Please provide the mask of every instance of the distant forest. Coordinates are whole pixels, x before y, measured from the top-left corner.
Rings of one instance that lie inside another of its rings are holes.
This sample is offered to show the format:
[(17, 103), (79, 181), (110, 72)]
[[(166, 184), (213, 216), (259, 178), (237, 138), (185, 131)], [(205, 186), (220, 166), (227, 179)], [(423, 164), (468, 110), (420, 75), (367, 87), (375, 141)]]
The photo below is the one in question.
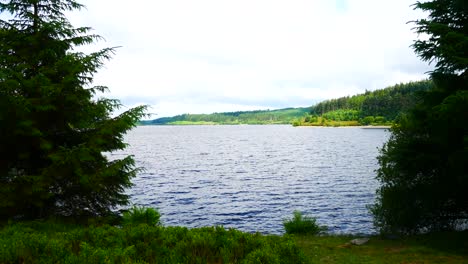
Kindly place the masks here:
[(315, 125), (336, 126), (359, 125), (389, 125), (403, 113), (415, 105), (419, 97), (419, 93), (429, 90), (433, 85), (432, 81), (424, 80), (423, 81), (411, 82), (404, 84), (399, 84), (386, 88), (373, 91), (367, 91), (361, 94), (323, 101), (311, 107), (310, 115), (294, 121), (293, 125)]
[(172, 117), (164, 117), (148, 121), (141, 121), (140, 125), (179, 125), (244, 124), (292, 124), (296, 126), (316, 126), (342, 126), (365, 125), (389, 125), (400, 115), (415, 104), (418, 98), (417, 93), (427, 90), (433, 86), (432, 82), (427, 80), (396, 85), (389, 87), (373, 91), (367, 91), (361, 94), (323, 101), (317, 104), (307, 108), (289, 108), (274, 110), (263, 110), (230, 112), (207, 114), (185, 114)]
[(141, 125), (181, 125), (226, 124), (236, 125), (237, 124), (291, 124), (296, 119), (305, 116), (310, 112), (310, 108), (284, 108), (286, 109), (270, 110), (240, 111), (236, 112), (230, 112), (207, 114), (185, 114), (172, 117), (164, 117), (149, 121), (141, 121)]

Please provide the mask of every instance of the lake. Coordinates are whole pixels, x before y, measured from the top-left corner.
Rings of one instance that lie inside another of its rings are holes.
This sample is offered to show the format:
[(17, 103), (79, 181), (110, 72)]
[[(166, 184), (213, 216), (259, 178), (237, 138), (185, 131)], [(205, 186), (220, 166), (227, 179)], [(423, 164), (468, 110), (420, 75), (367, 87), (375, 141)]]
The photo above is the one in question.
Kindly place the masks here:
[(319, 224), (328, 226), (330, 233), (342, 233), (365, 234), (374, 233), (371, 216), (366, 206), (373, 203), (378, 183), (375, 179), (378, 151), (391, 134), (385, 129), (294, 127), (287, 125), (241, 126), (139, 126), (126, 135), (125, 140), (130, 146), (123, 151), (112, 153), (113, 158), (121, 158), (126, 155), (134, 155), (138, 167), (145, 168), (133, 181), (135, 185), (128, 191), (133, 204), (156, 208), (161, 212), (163, 224), (168, 226), (177, 225), (191, 227), (221, 225), (245, 231), (272, 234), (284, 233), (282, 219), (291, 217), (294, 210), (301, 210), (304, 214), (316, 217)]

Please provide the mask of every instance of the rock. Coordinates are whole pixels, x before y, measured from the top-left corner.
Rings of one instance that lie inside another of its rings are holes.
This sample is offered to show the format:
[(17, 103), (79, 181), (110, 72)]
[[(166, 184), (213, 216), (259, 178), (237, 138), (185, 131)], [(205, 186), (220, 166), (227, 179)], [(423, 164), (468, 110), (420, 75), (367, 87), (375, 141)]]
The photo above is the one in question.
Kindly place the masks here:
[(369, 238), (357, 238), (352, 240), (349, 242), (353, 245), (362, 245), (368, 242), (369, 240)]

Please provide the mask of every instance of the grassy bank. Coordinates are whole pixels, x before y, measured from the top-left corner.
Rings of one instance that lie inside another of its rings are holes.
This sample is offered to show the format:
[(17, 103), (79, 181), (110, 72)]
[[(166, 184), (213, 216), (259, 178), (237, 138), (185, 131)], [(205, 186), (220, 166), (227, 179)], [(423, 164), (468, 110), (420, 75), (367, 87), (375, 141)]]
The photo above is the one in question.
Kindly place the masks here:
[(100, 226), (82, 226), (65, 224), (34, 222), (8, 224), (0, 229), (0, 263), (169, 263), (309, 263), (291, 236), (267, 236), (259, 234), (251, 234), (232, 229), (228, 230), (221, 227), (212, 227), (189, 229), (182, 227), (171, 227), (151, 226), (144, 224), (119, 227), (106, 225)]
[(107, 225), (97, 226), (85, 226), (45, 222), (24, 222), (2, 226), (0, 233), (0, 263), (468, 263), (468, 232), (457, 232), (415, 236), (390, 240), (372, 236), (369, 242), (360, 246), (350, 244), (351, 236), (300, 236), (270, 236), (246, 233), (236, 230), (228, 230), (221, 227), (213, 227), (189, 229), (182, 227), (168, 227), (141, 225), (117, 227)]
[(351, 244), (350, 241), (356, 237), (348, 236), (320, 236), (316, 237), (308, 236), (298, 236), (294, 239), (306, 255), (309, 263), (418, 263), (468, 263), (468, 231), (462, 232), (452, 232), (432, 234), (420, 235), (394, 239), (387, 239), (377, 236), (370, 237), (368, 242), (359, 246)]

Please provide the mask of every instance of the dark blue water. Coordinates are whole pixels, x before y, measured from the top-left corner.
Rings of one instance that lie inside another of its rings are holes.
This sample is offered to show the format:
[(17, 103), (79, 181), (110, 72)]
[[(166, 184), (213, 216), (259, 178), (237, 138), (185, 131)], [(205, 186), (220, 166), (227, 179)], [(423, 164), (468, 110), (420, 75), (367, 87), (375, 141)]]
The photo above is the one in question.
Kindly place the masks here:
[(316, 217), (320, 225), (327, 225), (332, 233), (373, 233), (372, 219), (366, 206), (373, 203), (378, 184), (375, 178), (378, 150), (388, 138), (389, 132), (383, 129), (295, 127), (278, 125), (274, 126), (152, 126), (138, 127), (126, 134), (126, 142), (131, 145), (124, 151), (112, 154), (116, 159), (129, 154), (134, 156), (138, 166), (146, 169), (133, 179), (135, 185), (130, 191), (132, 204), (158, 208), (161, 212), (164, 225), (179, 225), (193, 227), (220, 225), (237, 228), (244, 231), (276, 234), (283, 233), (282, 220), (291, 216), (294, 210), (299, 210), (308, 215)]

